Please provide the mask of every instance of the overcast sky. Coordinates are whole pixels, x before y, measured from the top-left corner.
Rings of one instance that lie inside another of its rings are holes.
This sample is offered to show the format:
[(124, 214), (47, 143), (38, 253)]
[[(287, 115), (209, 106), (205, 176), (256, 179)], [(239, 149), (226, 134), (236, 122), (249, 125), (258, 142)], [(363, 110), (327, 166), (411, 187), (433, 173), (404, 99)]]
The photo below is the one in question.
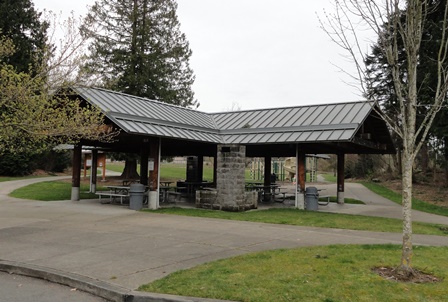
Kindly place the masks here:
[[(196, 76), (196, 80), (193, 89), (200, 104), (199, 110), (207, 112), (227, 111), (231, 109), (251, 109), (355, 101), (362, 99), (357, 89), (346, 84), (347, 79), (334, 65), (341, 66), (348, 71), (353, 70), (353, 64), (344, 58), (341, 50), (335, 46), (320, 28), (316, 13), (322, 16), (324, 10), (332, 10), (331, 0), (317, 0), (309, 1), (285, 0), (178, 0), (178, 17), (181, 24), (181, 29), (186, 35), (193, 53), (190, 62)], [(73, 10), (76, 15), (84, 15), (87, 11), (87, 6), (94, 4), (94, 0), (63, 1), (59, 0), (33, 0), (38, 11), (45, 9), (66, 14)]]

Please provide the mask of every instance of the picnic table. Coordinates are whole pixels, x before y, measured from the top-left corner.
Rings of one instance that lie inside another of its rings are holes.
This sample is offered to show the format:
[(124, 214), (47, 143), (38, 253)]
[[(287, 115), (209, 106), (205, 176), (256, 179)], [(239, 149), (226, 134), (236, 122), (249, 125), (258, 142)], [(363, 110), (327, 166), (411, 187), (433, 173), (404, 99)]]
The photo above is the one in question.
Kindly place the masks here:
[(109, 189), (109, 191), (101, 191), (94, 193), (99, 196), (100, 202), (101, 203), (105, 203), (101, 201), (101, 200), (103, 196), (108, 196), (109, 198), (109, 203), (115, 202), (116, 199), (120, 198), (120, 204), (123, 204), (123, 199), (125, 199), (129, 198), (129, 194), (130, 186), (107, 186), (105, 187)]
[(168, 186), (160, 186), (159, 188), (161, 195), (162, 199), (161, 202), (163, 203), (167, 201), (168, 193), (168, 191), (172, 190), (173, 188), (174, 190), (174, 187)]

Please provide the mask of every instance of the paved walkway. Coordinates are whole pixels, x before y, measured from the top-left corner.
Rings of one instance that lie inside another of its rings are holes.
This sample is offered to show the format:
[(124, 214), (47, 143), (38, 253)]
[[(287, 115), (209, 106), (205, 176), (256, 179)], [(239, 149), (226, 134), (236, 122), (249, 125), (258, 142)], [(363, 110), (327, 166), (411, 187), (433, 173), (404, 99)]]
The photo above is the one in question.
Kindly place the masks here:
[[(345, 183), (345, 197), (357, 199), (363, 201), (366, 205), (348, 204), (340, 205), (335, 203), (331, 203), (327, 206), (319, 206), (319, 211), (351, 214), (402, 219), (402, 206), (375, 193), (369, 190), (361, 184), (357, 183)], [(441, 224), (448, 225), (448, 217), (426, 213), (424, 212), (413, 210), (412, 213), (412, 217), (413, 221)], [(321, 195), (326, 195), (337, 196), (336, 184), (320, 183), (308, 184), (310, 186), (315, 186), (320, 189), (324, 189), (321, 193)]]
[[(6, 196), (11, 190), (43, 179), (30, 179), (0, 183), (0, 259), (32, 266), (51, 269), (58, 272), (65, 272), (111, 284), (125, 290), (132, 290), (143, 284), (163, 277), (172, 272), (192, 267), (202, 263), (252, 252), (264, 250), (330, 244), (348, 244), (401, 243), (401, 234), (306, 227), (221, 220), (137, 212), (121, 206), (99, 204), (98, 200), (43, 202), (17, 199)], [(397, 215), (399, 206), (376, 197), (357, 185), (347, 184), (346, 196), (366, 200), (367, 206), (333, 205), (324, 209), (331, 211), (357, 214), (391, 216)], [(448, 237), (436, 236), (413, 235), (414, 244), (421, 245), (448, 246)], [(431, 219), (435, 222), (448, 224), (448, 218), (415, 214), (414, 218)]]

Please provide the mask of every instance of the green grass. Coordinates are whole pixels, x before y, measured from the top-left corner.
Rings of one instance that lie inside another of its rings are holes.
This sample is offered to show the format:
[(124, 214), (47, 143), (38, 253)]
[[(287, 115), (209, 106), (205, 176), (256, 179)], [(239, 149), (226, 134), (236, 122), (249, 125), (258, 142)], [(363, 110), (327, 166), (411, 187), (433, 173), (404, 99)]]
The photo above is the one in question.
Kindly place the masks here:
[[(402, 221), (399, 219), (353, 215), (346, 214), (305, 211), (294, 209), (275, 209), (259, 210), (243, 212), (230, 212), (200, 209), (186, 208), (165, 208), (156, 210), (143, 210), (145, 211), (166, 214), (213, 218), (232, 220), (256, 222), (303, 226), (345, 229), (402, 233)], [(419, 234), (448, 235), (448, 231), (446, 230), (446, 226), (417, 222), (413, 222), (413, 233)]]
[[(45, 201), (71, 200), (71, 183), (60, 181), (47, 181), (29, 185), (15, 190), (9, 196), (24, 199), (38, 200)], [(92, 193), (86, 193), (89, 189), (89, 185), (81, 184), (80, 192), (80, 199), (96, 199), (99, 197)], [(98, 191), (102, 189), (101, 187), (97, 187)]]
[[(390, 200), (399, 204), (402, 204), (402, 195), (391, 190), (377, 183), (367, 182), (361, 182), (365, 187), (379, 195), (380, 195)], [(413, 209), (425, 212), (444, 216), (448, 216), (448, 208), (441, 207), (436, 205), (430, 204), (415, 198), (412, 198), (412, 209)]]
[(112, 162), (110, 163), (106, 163), (106, 169), (112, 171), (122, 173), (124, 168), (124, 163), (116, 162)]
[(259, 252), (213, 262), (173, 273), (164, 278), (140, 287), (139, 291), (144, 291), (189, 296), (240, 301), (274, 302), (291, 301), (405, 301), (446, 301), (448, 294), (448, 247), (414, 247), (414, 267), (433, 274), (442, 279), (441, 282), (425, 284), (402, 283), (386, 280), (372, 272), (372, 268), (378, 266), (396, 266), (400, 263), (401, 247), (396, 245), (334, 245), (315, 247)]
[(335, 173), (324, 173), (320, 175), (322, 175), (322, 176), (325, 180), (325, 181), (329, 182), (336, 183), (337, 179), (337, 177), (333, 174)]
[(30, 176), (14, 177), (0, 176), (0, 182), (12, 181), (19, 180), (27, 179), (38, 178), (49, 177), (53, 175), (44, 175), (42, 176)]
[[(344, 198), (344, 203), (349, 204), (366, 204), (362, 201), (357, 199), (349, 198)], [(337, 203), (337, 196), (330, 196), (330, 202), (333, 203)], [(326, 202), (327, 200), (327, 198), (319, 198), (319, 201), (323, 201)]]

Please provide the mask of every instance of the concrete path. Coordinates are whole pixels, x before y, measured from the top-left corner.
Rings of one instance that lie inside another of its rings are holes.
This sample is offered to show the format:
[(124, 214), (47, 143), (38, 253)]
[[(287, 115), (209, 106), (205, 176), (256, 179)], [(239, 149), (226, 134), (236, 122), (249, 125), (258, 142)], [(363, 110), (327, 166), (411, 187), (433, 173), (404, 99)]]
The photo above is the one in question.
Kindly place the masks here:
[(75, 288), (65, 286), (54, 283), (47, 282), (43, 280), (19, 275), (0, 272), (0, 302), (52, 302), (56, 301), (73, 302), (107, 302), (107, 301), (99, 297), (80, 291)]
[[(118, 205), (102, 205), (96, 200), (44, 202), (17, 199), (6, 196), (12, 189), (38, 181), (39, 179), (24, 180), (0, 183), (0, 259), (77, 275), (83, 277), (101, 281), (122, 288), (132, 290), (143, 284), (163, 277), (172, 272), (192, 267), (210, 261), (263, 250), (330, 244), (348, 244), (401, 243), (401, 234), (331, 229), (232, 221), (137, 212)], [(395, 208), (400, 208), (380, 199), (370, 196), (360, 187), (349, 184), (347, 188), (346, 196), (364, 200), (372, 197), (367, 206), (372, 210), (361, 210), (350, 205), (346, 205), (333, 209), (332, 205), (327, 210), (342, 212), (380, 214), (373, 211), (373, 206), (378, 206), (386, 217), (395, 212)], [(416, 245), (448, 246), (448, 238), (443, 236), (414, 235), (413, 240)], [(445, 216), (441, 221), (448, 223)]]
[[(348, 204), (340, 205), (335, 203), (331, 203), (327, 206), (319, 206), (319, 211), (371, 216), (402, 219), (402, 206), (387, 199), (369, 190), (361, 184), (357, 183), (345, 183), (345, 197), (357, 199), (363, 201), (365, 205)], [(448, 225), (448, 217), (426, 213), (424, 212), (413, 210), (412, 213), (412, 220), (415, 221)], [(329, 195), (336, 196), (336, 184), (320, 183), (314, 185), (320, 189), (325, 189), (320, 193), (323, 195)]]

